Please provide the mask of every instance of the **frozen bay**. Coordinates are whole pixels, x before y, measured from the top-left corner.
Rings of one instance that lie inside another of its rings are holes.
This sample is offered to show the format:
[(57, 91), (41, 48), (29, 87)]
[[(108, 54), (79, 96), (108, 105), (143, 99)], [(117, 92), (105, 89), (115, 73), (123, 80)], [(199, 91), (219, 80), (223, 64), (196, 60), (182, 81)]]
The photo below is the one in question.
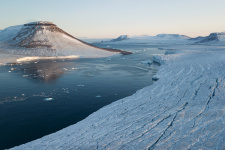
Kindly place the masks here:
[(153, 54), (165, 52), (154, 48), (147, 48), (150, 46), (126, 46), (121, 48), (133, 51), (134, 55), (119, 56), (104, 58), (93, 59), (57, 60), (38, 60), (21, 64), (16, 64), (0, 66), (0, 77), (1, 81), (0, 90), (0, 117), (1, 121), (0, 126), (1, 131), (0, 138), (1, 140), (0, 149), (8, 148), (28, 142), (57, 131), (68, 126), (76, 123), (102, 107), (111, 103), (117, 100), (131, 95), (141, 88), (153, 84), (151, 77), (156, 74), (159, 65), (155, 63), (150, 65), (140, 63), (150, 58)]

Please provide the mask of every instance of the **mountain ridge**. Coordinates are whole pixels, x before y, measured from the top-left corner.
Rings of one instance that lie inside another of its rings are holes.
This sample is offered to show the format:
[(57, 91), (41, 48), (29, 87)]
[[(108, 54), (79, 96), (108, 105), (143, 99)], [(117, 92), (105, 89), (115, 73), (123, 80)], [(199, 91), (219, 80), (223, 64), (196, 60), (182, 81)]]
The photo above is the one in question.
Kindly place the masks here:
[(215, 33), (211, 33), (208, 37), (207, 35), (205, 38), (198, 42), (198, 43), (202, 43), (217, 42), (224, 42), (225, 40), (225, 32), (213, 32)]
[[(171, 41), (175, 41), (184, 42), (186, 41), (187, 44), (198, 44), (202, 43), (202, 44), (206, 43), (210, 43), (215, 42), (213, 43), (221, 42), (225, 42), (225, 32), (213, 32), (215, 33), (210, 33), (210, 35), (205, 37), (201, 36), (195, 37), (193, 38), (186, 35), (176, 34), (164, 34), (166, 33), (156, 35), (156, 36), (143, 35), (137, 36), (121, 35), (118, 37), (114, 39), (106, 41), (102, 41), (102, 43), (108, 43), (121, 42), (125, 42), (126, 40), (127, 44), (129, 42), (149, 42), (149, 43), (153, 42), (153, 43), (158, 41), (160, 43)], [(191, 43), (192, 42), (194, 43)]]
[[(42, 21), (38, 21), (36, 22), (32, 22), (27, 24), (11, 27), (5, 29), (0, 31), (0, 35), (3, 35), (1, 39), (1, 42), (5, 44), (3, 45), (8, 45), (8, 47), (13, 48), (13, 47), (18, 48), (39, 49), (44, 50), (42, 49), (49, 50), (69, 50), (69, 54), (76, 54), (84, 55), (92, 53), (94, 54), (96, 50), (97, 51), (101, 53), (103, 53), (101, 51), (111, 52), (116, 53), (120, 53), (124, 55), (131, 54), (131, 52), (124, 51), (115, 49), (100, 48), (83, 41), (75, 37), (61, 29), (51, 22)], [(14, 29), (10, 32), (9, 32), (11, 28)], [(65, 54), (62, 55), (66, 55), (66, 52)]]

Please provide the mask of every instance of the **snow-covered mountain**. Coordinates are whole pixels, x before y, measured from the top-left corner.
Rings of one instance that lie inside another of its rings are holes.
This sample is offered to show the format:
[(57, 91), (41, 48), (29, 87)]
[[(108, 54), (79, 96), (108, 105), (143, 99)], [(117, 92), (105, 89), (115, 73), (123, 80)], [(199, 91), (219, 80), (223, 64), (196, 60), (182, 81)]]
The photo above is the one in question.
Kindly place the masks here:
[(214, 32), (216, 33), (211, 33), (211, 34), (200, 41), (197, 43), (202, 43), (217, 42), (225, 42), (225, 32)]
[(105, 41), (101, 43), (118, 43), (116, 42), (123, 43), (164, 43), (179, 42), (177, 43), (183, 42), (181, 43), (188, 42), (186, 43), (190, 42), (189, 39), (191, 39), (191, 38), (185, 35), (175, 34), (159, 34), (155, 36), (144, 35), (138, 36), (134, 36), (122, 35), (115, 39), (109, 40), (111, 41)]
[(26, 24), (7, 28), (1, 31), (0, 32), (0, 48), (5, 52), (22, 55), (31, 56), (61, 56), (76, 55), (80, 57), (105, 57), (113, 55), (120, 53), (125, 54), (130, 54), (129, 52), (119, 51), (121, 50), (99, 48), (74, 37), (68, 33), (59, 28), (51, 22), (45, 22), (39, 21), (41, 22), (33, 22)]
[(105, 41), (101, 41), (102, 44), (114, 44), (118, 43), (119, 44), (139, 43), (158, 44), (196, 44), (203, 43), (201, 44), (208, 43), (225, 42), (225, 32), (220, 32), (218, 33), (212, 33), (208, 36), (204, 37), (203, 36), (199, 36), (194, 38), (189, 37), (189, 36), (177, 34), (159, 34), (155, 36), (144, 35), (136, 36), (122, 35), (117, 38), (111, 40)]

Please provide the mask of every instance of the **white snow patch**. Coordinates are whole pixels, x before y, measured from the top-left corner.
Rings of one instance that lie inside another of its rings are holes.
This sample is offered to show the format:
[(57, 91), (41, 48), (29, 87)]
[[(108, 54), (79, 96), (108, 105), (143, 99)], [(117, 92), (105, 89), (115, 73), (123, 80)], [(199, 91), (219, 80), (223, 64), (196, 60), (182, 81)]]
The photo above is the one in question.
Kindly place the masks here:
[(79, 56), (73, 55), (69, 56), (63, 56), (49, 57), (25, 57), (17, 59), (17, 62), (21, 62), (32, 61), (36, 60), (51, 59), (75, 59), (79, 58)]

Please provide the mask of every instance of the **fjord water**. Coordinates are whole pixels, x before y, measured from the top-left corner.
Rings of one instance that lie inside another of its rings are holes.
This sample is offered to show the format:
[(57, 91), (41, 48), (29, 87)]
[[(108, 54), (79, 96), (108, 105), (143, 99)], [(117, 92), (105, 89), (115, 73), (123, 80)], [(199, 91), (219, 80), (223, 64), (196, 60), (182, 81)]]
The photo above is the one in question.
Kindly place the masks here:
[[(87, 59), (65, 60), (45, 60), (21, 64), (1, 66), (0, 71), (0, 149), (10, 148), (39, 138), (57, 131), (70, 125), (77, 123), (102, 107), (122, 98), (132, 95), (138, 90), (153, 83), (152, 76), (156, 74), (159, 64), (153, 63), (152, 65), (146, 64), (141, 64), (141, 61), (147, 60), (151, 58), (153, 54), (160, 54), (165, 52), (148, 45), (106, 45), (108, 46), (133, 51), (132, 55), (117, 56), (109, 58)], [(104, 47), (105, 45), (97, 45)]]

